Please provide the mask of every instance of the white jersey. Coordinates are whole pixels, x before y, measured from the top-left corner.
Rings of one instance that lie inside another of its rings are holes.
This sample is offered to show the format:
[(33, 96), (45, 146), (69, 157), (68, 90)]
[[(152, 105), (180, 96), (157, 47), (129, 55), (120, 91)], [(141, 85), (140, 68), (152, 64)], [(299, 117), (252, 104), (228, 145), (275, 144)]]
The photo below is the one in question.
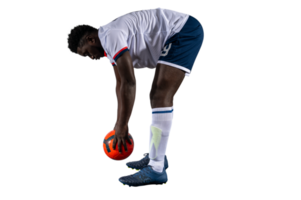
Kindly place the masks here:
[(108, 24), (99, 28), (98, 32), (98, 36), (100, 40), (106, 56), (108, 57), (112, 65), (117, 65), (116, 62), (121, 54), (128, 50), (131, 56), (134, 68), (141, 68), (146, 67), (151, 68), (155, 68), (165, 43), (169, 38), (180, 31), (188, 19), (189, 15), (165, 9), (157, 8), (157, 9), (137, 11), (122, 16), (114, 20)]

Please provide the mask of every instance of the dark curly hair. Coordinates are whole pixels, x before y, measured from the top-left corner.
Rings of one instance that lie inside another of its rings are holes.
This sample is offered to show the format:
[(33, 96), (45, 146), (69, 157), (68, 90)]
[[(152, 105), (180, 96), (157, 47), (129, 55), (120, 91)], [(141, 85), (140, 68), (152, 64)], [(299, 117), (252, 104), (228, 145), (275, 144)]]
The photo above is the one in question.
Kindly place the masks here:
[(79, 25), (75, 27), (71, 30), (71, 32), (68, 36), (68, 46), (71, 51), (75, 53), (77, 53), (77, 47), (80, 46), (79, 43), (82, 37), (88, 33), (92, 32), (96, 30), (98, 30), (97, 29), (88, 25)]

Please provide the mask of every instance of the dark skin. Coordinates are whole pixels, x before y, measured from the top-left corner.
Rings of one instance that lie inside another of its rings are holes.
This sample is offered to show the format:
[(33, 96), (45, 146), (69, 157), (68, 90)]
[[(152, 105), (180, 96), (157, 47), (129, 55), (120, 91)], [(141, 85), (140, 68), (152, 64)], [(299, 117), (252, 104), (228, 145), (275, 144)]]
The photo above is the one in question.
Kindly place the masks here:
[[(134, 103), (135, 98), (136, 84), (132, 62), (129, 52), (125, 52), (117, 61), (117, 68), (115, 65), (114, 69), (116, 78), (116, 93), (118, 101), (118, 109), (117, 120), (114, 128), (115, 132), (115, 136), (113, 142), (113, 147), (115, 150), (117, 144), (119, 153), (121, 153), (122, 145), (127, 152), (126, 140), (131, 144), (131, 142), (128, 136), (129, 129), (128, 128), (128, 122), (131, 115), (132, 110)], [(84, 35), (79, 43), (79, 47), (77, 49), (78, 54), (85, 57), (88, 56), (92, 59), (95, 60), (99, 59), (104, 56), (104, 51), (100, 41), (98, 35), (97, 31)]]
[(77, 53), (85, 57), (88, 56), (92, 59), (94, 60), (101, 59), (99, 58), (104, 57), (104, 51), (102, 47), (96, 31), (95, 32), (88, 34), (82, 37), (79, 43), (79, 47), (77, 49)]

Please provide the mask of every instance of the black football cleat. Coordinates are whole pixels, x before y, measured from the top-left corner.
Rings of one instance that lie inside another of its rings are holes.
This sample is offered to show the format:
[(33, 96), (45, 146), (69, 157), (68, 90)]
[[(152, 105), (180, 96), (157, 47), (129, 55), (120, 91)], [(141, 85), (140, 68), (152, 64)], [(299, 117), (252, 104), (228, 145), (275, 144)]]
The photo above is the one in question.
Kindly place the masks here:
[[(149, 157), (149, 153), (145, 153), (144, 155), (145, 157), (138, 161), (135, 161), (126, 163), (126, 165), (130, 168), (134, 169), (139, 170), (148, 165), (149, 161), (150, 161)], [(164, 163), (164, 168), (167, 169), (168, 167), (168, 163), (166, 155), (165, 154)]]

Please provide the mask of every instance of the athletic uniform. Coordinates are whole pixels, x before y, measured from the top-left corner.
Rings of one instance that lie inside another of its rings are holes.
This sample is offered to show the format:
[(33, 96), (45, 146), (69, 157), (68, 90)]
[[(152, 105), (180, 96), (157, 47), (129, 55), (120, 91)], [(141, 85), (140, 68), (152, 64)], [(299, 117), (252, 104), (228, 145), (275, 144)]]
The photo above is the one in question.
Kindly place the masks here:
[(165, 9), (157, 8), (157, 9), (138, 11), (124, 15), (114, 20), (105, 26), (101, 26), (98, 30), (98, 36), (105, 51), (105, 55), (110, 61), (113, 66), (116, 65), (116, 61), (124, 52), (129, 51), (131, 56), (134, 68), (142, 68), (146, 67), (151, 68), (155, 68), (158, 62), (167, 65), (178, 68), (186, 72), (186, 76), (190, 74), (194, 62), (201, 46), (203, 39), (203, 30), (201, 24), (194, 18), (189, 15)]
[[(108, 24), (99, 28), (98, 35), (106, 57), (109, 59), (113, 66), (116, 65), (117, 60), (124, 52), (129, 51), (131, 56), (134, 68), (155, 68), (158, 62), (160, 63), (183, 70), (189, 75), (203, 41), (203, 30), (201, 25), (196, 19), (189, 15), (165, 9), (157, 8), (159, 9), (146, 10), (129, 13), (116, 19)], [(152, 123), (150, 127), (149, 155), (137, 162), (132, 162), (127, 164), (130, 168), (142, 169), (139, 172), (133, 175), (121, 177), (119, 181), (124, 184), (131, 186), (138, 186), (152, 184), (162, 184), (168, 182), (166, 170), (168, 168), (167, 159), (165, 155), (168, 140), (173, 118), (174, 107), (162, 107), (158, 108), (152, 108)]]

